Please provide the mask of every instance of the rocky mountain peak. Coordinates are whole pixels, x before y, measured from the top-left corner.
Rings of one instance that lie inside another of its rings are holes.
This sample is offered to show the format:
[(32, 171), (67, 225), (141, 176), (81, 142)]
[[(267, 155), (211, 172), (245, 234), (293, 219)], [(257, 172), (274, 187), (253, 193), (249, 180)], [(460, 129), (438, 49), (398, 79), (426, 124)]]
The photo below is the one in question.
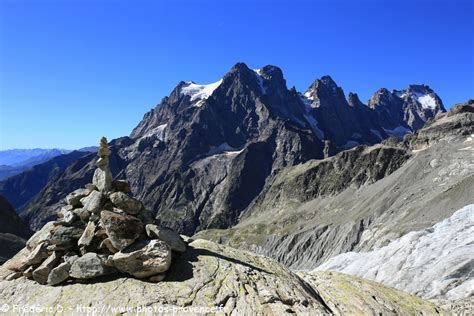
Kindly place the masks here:
[(358, 95), (357, 93), (349, 92), (348, 97), (348, 104), (352, 107), (365, 106), (360, 100)]
[(341, 106), (347, 105), (343, 91), (328, 74), (318, 79), (316, 79), (307, 90), (304, 95), (307, 99), (312, 101), (314, 107), (334, 106), (343, 105)]

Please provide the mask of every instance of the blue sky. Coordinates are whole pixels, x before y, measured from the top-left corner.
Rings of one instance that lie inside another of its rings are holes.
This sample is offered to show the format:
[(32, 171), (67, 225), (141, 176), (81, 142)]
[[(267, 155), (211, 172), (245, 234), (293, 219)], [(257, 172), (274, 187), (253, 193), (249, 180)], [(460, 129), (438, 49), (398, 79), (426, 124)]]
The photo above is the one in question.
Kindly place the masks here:
[(447, 106), (474, 97), (473, 68), (473, 2), (469, 0), (399, 1), (294, 1), (195, 1), (30, 0), (0, 0), (0, 94), (0, 149), (44, 147), (77, 148), (96, 144), (102, 134), (110, 138), (128, 135), (147, 111), (156, 105), (181, 80), (192, 80), (202, 84), (217, 81), (237, 62), (242, 61), (254, 69), (271, 63), (282, 68), (289, 87), (294, 85), (300, 90), (305, 90), (313, 80), (328, 73), (347, 92), (357, 92), (364, 102), (379, 88), (400, 89), (411, 83), (426, 83), (436, 91)]

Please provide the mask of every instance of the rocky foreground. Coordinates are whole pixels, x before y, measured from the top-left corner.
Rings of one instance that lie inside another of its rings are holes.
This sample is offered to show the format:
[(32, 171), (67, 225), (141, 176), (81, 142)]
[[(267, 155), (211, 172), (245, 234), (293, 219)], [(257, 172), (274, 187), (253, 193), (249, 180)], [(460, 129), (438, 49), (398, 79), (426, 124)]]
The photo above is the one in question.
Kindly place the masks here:
[[(247, 315), (262, 314), (277, 315), (294, 313), (317, 315), (354, 313), (359, 314), (387, 314), (409, 315), (420, 314), (429, 315), (445, 313), (433, 304), (406, 293), (386, 287), (376, 283), (338, 273), (323, 272), (297, 275), (272, 259), (203, 240), (190, 240), (186, 252), (176, 257), (167, 273), (166, 278), (158, 284), (124, 276), (104, 277), (93, 282), (73, 283), (57, 286), (42, 285), (23, 277), (12, 281), (0, 281), (0, 306), (8, 306), (11, 312), (15, 306), (35, 306), (39, 308), (58, 308), (68, 314), (84, 314), (88, 311), (96, 311), (103, 314), (135, 314), (137, 310), (147, 313), (173, 311), (177, 312), (199, 308), (228, 313), (232, 315)], [(4, 267), (0, 267), (0, 278), (8, 273)]]

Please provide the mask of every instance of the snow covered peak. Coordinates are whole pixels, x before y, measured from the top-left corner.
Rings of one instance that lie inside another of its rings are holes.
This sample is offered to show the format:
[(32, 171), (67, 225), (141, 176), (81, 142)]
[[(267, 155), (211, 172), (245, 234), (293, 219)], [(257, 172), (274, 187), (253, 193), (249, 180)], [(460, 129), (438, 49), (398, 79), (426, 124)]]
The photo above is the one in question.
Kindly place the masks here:
[(181, 88), (181, 94), (185, 95), (190, 96), (190, 101), (192, 102), (199, 101), (194, 104), (195, 107), (199, 107), (203, 105), (204, 101), (219, 87), (222, 82), (222, 79), (217, 82), (205, 85), (200, 85), (193, 82), (188, 82), (187, 85)]

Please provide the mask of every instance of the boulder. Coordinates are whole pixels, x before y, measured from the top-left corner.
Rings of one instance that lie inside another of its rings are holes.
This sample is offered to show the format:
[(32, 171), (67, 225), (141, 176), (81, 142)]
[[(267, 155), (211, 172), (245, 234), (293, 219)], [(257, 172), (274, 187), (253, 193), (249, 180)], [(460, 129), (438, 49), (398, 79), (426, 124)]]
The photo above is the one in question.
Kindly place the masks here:
[(149, 237), (153, 239), (159, 239), (167, 243), (173, 251), (182, 252), (186, 252), (186, 246), (185, 242), (181, 239), (180, 235), (174, 231), (168, 228), (162, 227), (152, 224), (147, 224), (146, 227), (146, 232)]
[(75, 214), (83, 221), (86, 222), (89, 220), (90, 216), (90, 212), (87, 210), (83, 208), (77, 208), (79, 209), (74, 209), (73, 212)]
[(82, 235), (78, 241), (78, 245), (81, 246), (88, 246), (91, 244), (93, 237), (94, 239), (95, 228), (96, 230), (96, 225), (93, 221), (89, 221)]
[(90, 252), (85, 254), (81, 257), (76, 260), (72, 265), (69, 273), (71, 277), (78, 279), (88, 279), (106, 275), (113, 273), (114, 269), (106, 266), (101, 258), (95, 253)]
[(109, 198), (114, 205), (128, 214), (132, 215), (136, 215), (139, 213), (143, 206), (141, 202), (133, 198), (122, 192), (117, 192), (110, 194)]
[(90, 193), (89, 190), (85, 189), (78, 189), (70, 193), (66, 196), (66, 202), (70, 205), (74, 207), (80, 207), (82, 206), (81, 201), (81, 199), (85, 197)]
[(83, 228), (74, 227), (70, 227), (59, 225), (55, 226), (51, 233), (49, 240), (52, 245), (61, 246), (57, 248), (67, 249), (75, 244), (78, 239), (82, 236), (83, 232)]
[(121, 180), (113, 180), (112, 183), (112, 189), (117, 192), (130, 193), (131, 191), (130, 185), (127, 181)]
[(79, 256), (75, 255), (66, 255), (64, 256), (63, 257), (64, 261), (55, 268), (51, 270), (50, 274), (48, 275), (47, 284), (52, 285), (56, 285), (61, 283), (70, 277), (70, 270), (73, 263), (79, 259)]
[(28, 249), (32, 250), (33, 249), (40, 243), (50, 239), (51, 237), (51, 232), (55, 227), (55, 222), (51, 222), (53, 221), (47, 223), (29, 239), (26, 244)]
[(93, 183), (98, 189), (99, 190), (103, 192), (109, 191), (112, 187), (112, 175), (110, 170), (108, 167), (103, 169), (99, 168), (96, 169), (93, 176)]
[(48, 276), (53, 268), (56, 266), (60, 258), (60, 256), (57, 252), (53, 252), (37, 269), (33, 271), (32, 275), (34, 280), (39, 283), (42, 284), (46, 284), (47, 280), (48, 280)]
[(167, 244), (160, 240), (153, 240), (149, 241), (141, 241), (113, 255), (113, 265), (120, 271), (132, 275), (138, 278), (144, 278), (165, 272), (169, 269), (171, 262), (171, 250)]
[(105, 197), (101, 192), (97, 191), (92, 191), (88, 196), (81, 199), (81, 203), (83, 204), (83, 209), (84, 209), (91, 213), (96, 213), (100, 212), (103, 203), (105, 199)]
[(69, 274), (71, 266), (72, 265), (68, 262), (63, 262), (53, 269), (51, 271), (48, 276), (47, 280), (47, 284), (52, 285), (56, 285), (63, 282), (64, 281), (68, 278), (69, 278)]
[(43, 242), (43, 243), (37, 245), (35, 249), (30, 253), (24, 262), (25, 265), (21, 268), (19, 269), (23, 270), (30, 266), (34, 265), (39, 264), (45, 259), (48, 257), (48, 253), (47, 246), (48, 246), (47, 242)]
[(102, 225), (105, 229), (107, 234), (109, 237), (112, 244), (116, 249), (121, 250), (132, 244), (140, 235), (144, 230), (143, 224), (140, 220), (135, 217), (128, 215), (124, 215), (109, 211), (101, 211), (101, 221)]

